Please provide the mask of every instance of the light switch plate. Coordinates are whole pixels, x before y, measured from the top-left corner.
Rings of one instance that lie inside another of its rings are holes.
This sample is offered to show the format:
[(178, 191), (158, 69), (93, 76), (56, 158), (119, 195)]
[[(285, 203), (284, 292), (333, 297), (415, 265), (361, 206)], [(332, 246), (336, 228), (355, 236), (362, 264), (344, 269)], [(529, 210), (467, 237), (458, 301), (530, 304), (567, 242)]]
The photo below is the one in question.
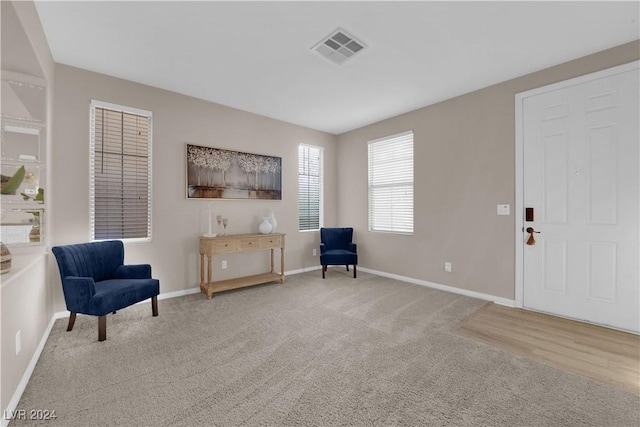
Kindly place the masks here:
[(510, 205), (506, 204), (502, 205), (497, 205), (497, 215), (510, 215)]

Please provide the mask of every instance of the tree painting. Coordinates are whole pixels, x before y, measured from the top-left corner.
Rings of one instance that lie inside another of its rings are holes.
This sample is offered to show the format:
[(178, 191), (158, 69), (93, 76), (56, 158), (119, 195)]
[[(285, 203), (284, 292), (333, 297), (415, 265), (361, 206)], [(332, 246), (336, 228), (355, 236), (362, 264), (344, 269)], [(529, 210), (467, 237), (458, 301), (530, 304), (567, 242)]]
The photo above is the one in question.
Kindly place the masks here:
[(262, 155), (187, 144), (187, 198), (269, 199), (274, 200), (281, 200), (282, 166), (282, 161), (280, 157), (266, 156)]

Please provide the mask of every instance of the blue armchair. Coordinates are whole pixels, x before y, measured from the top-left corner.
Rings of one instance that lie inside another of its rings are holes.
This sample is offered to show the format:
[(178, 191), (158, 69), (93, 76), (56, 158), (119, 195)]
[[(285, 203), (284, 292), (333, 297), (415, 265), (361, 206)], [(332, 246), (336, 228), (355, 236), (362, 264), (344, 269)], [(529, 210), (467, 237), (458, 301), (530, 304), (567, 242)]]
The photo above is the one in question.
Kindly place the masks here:
[(322, 266), (322, 277), (325, 278), (325, 274), (328, 265), (345, 265), (348, 272), (349, 270), (349, 265), (353, 265), (353, 277), (356, 278), (357, 252), (357, 245), (352, 242), (353, 232), (353, 228), (320, 228), (320, 262)]
[(124, 247), (122, 241), (105, 241), (99, 242), (52, 247), (52, 251), (56, 258), (60, 273), (66, 305), (70, 313), (67, 331), (72, 331), (77, 313), (98, 316), (98, 337), (100, 342), (106, 340), (106, 315), (144, 300), (151, 298), (153, 316), (158, 316), (157, 296), (159, 295), (159, 280), (151, 278), (151, 266), (147, 264), (133, 265), (124, 265)]

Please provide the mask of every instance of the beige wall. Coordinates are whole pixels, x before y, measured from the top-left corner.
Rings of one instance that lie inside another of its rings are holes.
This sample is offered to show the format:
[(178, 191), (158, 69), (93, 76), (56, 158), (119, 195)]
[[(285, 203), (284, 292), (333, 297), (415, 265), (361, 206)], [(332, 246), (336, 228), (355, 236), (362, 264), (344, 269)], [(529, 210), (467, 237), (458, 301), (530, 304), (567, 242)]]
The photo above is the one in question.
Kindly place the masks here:
[[(283, 169), (283, 193), (281, 201), (215, 201), (216, 210), (229, 218), (229, 233), (258, 232), (259, 220), (268, 208), (275, 210), (279, 231), (287, 234), (285, 255), (287, 271), (318, 266), (318, 257), (312, 257), (312, 249), (318, 246), (318, 232), (298, 232), (297, 163), (298, 143), (304, 143), (324, 147), (325, 165), (325, 222), (330, 225), (336, 223), (336, 140), (335, 136), (151, 87), (67, 66), (57, 64), (56, 75), (54, 149), (52, 155), (52, 166), (56, 173), (52, 183), (56, 196), (53, 201), (52, 244), (64, 244), (88, 241), (90, 229), (89, 220), (89, 105), (92, 99), (153, 111), (153, 242), (126, 245), (125, 251), (127, 263), (150, 263), (155, 277), (160, 279), (162, 294), (197, 287), (199, 282), (198, 236), (206, 231), (206, 213), (209, 201), (185, 199), (185, 143), (190, 143), (282, 157)], [(231, 277), (268, 270), (268, 257), (266, 253), (228, 255), (228, 270), (220, 270), (221, 257), (217, 259), (214, 272), (218, 278)], [(65, 310), (58, 276), (54, 275), (51, 284), (58, 294), (55, 303), (55, 311)]]
[[(510, 299), (515, 297), (515, 215), (521, 214), (513, 211), (515, 201), (515, 94), (527, 90), (639, 59), (640, 43), (636, 41), (586, 57), (527, 75), (343, 134), (339, 136), (338, 175), (339, 179), (338, 216), (341, 224), (353, 225), (359, 249), (359, 262), (362, 267)], [(415, 185), (415, 230), (412, 236), (372, 233), (367, 231), (367, 141), (411, 129), (414, 129)], [(513, 210), (510, 216), (496, 216), (497, 204), (509, 204)], [(452, 274), (443, 271), (444, 261), (452, 262)]]
[[(10, 273), (2, 276), (0, 295), (0, 335), (2, 351), (0, 353), (0, 410), (4, 411), (8, 406), (39, 345), (53, 314), (51, 288), (47, 286), (46, 273), (50, 266), (43, 247), (34, 248), (13, 248), (13, 267)], [(30, 2), (13, 2), (1, 1), (2, 24), (1, 29), (2, 53), (2, 66), (4, 70), (45, 78), (47, 84), (47, 115), (51, 117), (54, 69), (54, 64), (34, 4)], [(47, 147), (51, 144), (51, 122), (49, 119), (45, 135)], [(15, 337), (19, 330), (21, 335), (21, 351), (16, 356)], [(21, 270), (20, 265), (29, 267)]]

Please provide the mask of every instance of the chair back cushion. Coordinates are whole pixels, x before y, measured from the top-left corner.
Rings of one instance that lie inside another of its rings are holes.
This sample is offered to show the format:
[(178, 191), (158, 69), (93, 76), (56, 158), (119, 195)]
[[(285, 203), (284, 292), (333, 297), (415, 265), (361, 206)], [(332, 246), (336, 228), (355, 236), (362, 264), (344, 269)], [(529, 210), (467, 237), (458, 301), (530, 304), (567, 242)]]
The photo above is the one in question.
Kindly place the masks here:
[(325, 249), (329, 250), (336, 249), (346, 249), (352, 241), (353, 233), (353, 228), (349, 227), (347, 228), (321, 228), (320, 233), (320, 237), (321, 243), (324, 243)]
[(52, 250), (56, 258), (60, 272), (62, 278), (70, 276), (83, 277), (91, 277), (96, 282), (110, 279), (117, 268), (123, 264), (124, 260), (124, 247), (122, 242), (118, 240), (107, 241), (61, 246), (53, 247)]

